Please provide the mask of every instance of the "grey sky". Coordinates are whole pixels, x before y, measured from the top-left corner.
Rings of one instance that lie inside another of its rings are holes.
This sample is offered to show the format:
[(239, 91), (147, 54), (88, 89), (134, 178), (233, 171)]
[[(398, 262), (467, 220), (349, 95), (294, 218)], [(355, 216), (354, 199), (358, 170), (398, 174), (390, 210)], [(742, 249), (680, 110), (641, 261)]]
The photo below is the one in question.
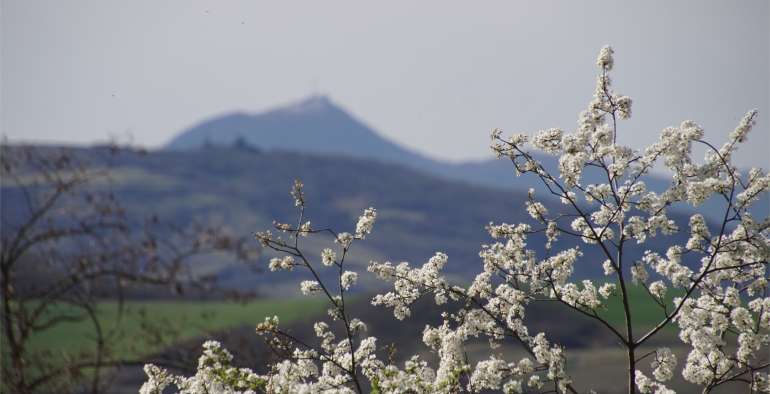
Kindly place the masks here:
[(770, 167), (770, 1), (651, 1), (637, 2), (529, 1), (525, 2), (411, 1), (366, 2), (360, 1), (62, 1), (2, 0), (2, 133), (14, 140), (90, 143), (130, 133), (137, 144), (157, 148), (182, 129), (208, 117), (234, 110), (256, 112), (321, 91), (393, 140), (434, 157), (452, 159), (488, 157), (488, 131), (495, 126), (510, 132), (556, 127), (574, 130), (578, 113), (585, 107), (593, 91), (596, 53), (603, 44), (612, 44), (616, 51), (615, 83), (618, 91), (634, 98), (633, 119), (621, 124), (621, 139), (638, 147), (655, 140), (661, 128), (692, 118), (705, 127), (707, 137), (720, 143), (748, 109), (760, 108), (760, 119), (738, 163)]

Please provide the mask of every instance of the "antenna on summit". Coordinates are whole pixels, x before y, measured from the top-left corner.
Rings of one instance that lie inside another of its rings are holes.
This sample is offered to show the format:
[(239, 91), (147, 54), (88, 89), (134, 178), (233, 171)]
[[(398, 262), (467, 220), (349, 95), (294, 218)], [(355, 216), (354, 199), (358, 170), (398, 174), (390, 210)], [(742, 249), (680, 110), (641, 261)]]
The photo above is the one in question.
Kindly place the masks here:
[(317, 76), (312, 78), (311, 83), (311, 96), (316, 98), (321, 96), (319, 89), (319, 79)]

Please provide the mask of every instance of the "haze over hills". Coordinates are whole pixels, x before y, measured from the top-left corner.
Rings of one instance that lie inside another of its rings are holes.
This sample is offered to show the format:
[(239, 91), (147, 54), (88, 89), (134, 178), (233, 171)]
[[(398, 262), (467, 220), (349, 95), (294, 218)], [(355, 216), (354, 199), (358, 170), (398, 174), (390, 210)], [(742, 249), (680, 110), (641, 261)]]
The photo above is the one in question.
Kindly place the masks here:
[[(490, 221), (512, 223), (531, 222), (524, 208), (527, 189), (540, 183), (532, 174), (515, 178), (510, 161), (502, 160), (475, 163), (453, 164), (432, 160), (388, 141), (324, 97), (314, 97), (294, 105), (255, 115), (233, 114), (209, 120), (183, 133), (169, 144), (169, 149), (140, 154), (105, 155), (102, 148), (83, 148), (75, 151), (97, 166), (109, 167), (115, 193), (132, 214), (147, 216), (155, 214), (181, 225), (197, 220), (226, 224), (239, 236), (270, 228), (273, 220), (292, 222), (297, 219), (287, 191), (293, 181), (298, 178), (305, 183), (309, 206), (307, 211), (314, 225), (333, 228), (339, 231), (351, 231), (358, 216), (367, 206), (377, 207), (379, 214), (375, 232), (350, 255), (351, 263), (363, 268), (371, 260), (410, 261), (419, 266), (436, 251), (446, 252), (451, 258), (447, 270), (456, 280), (468, 280), (480, 270), (478, 252), (482, 244), (492, 242), (484, 228)], [(228, 286), (262, 290), (277, 294), (287, 290), (296, 292), (295, 279), (281, 273), (273, 275), (253, 275), (227, 262), (210, 260), (196, 266), (203, 273), (218, 275)], [(601, 257), (595, 248), (584, 248), (586, 264), (579, 264), (578, 277), (601, 275)], [(670, 242), (686, 242), (686, 230), (672, 237), (657, 237), (640, 246), (633, 245), (630, 253), (642, 253), (642, 247), (663, 252)], [(18, 194), (3, 186), (2, 209), (13, 212)], [(669, 214), (685, 230), (688, 219), (685, 207), (675, 206)], [(329, 243), (309, 239), (307, 249), (319, 251)], [(529, 241), (530, 247), (543, 251), (544, 240), (535, 235)], [(547, 200), (548, 209), (554, 214), (564, 208), (557, 201)], [(556, 171), (556, 159), (539, 155), (549, 169)], [(579, 241), (566, 238), (561, 247), (576, 246)], [(725, 211), (714, 209), (711, 219)], [(587, 182), (598, 176), (587, 173)]]
[[(370, 205), (378, 209), (378, 219), (375, 232), (364, 241), (356, 244), (348, 259), (362, 271), (370, 260), (410, 261), (419, 266), (437, 251), (443, 251), (451, 255), (447, 270), (457, 278), (466, 278), (480, 267), (478, 253), (481, 244), (491, 241), (483, 228), (491, 221), (523, 221), (526, 214), (521, 208), (525, 197), (522, 193), (469, 185), (432, 176), (398, 165), (349, 157), (279, 151), (261, 152), (248, 148), (228, 146), (214, 146), (190, 151), (158, 151), (145, 154), (124, 153), (111, 155), (101, 148), (76, 149), (75, 153), (97, 167), (109, 169), (112, 190), (132, 217), (147, 217), (157, 214), (161, 219), (182, 225), (194, 220), (226, 225), (238, 236), (272, 228), (272, 220), (288, 223), (296, 221), (297, 211), (288, 192), (294, 179), (304, 181), (307, 201), (306, 217), (318, 228), (332, 228), (340, 232), (354, 230), (357, 217)], [(291, 292), (296, 292), (297, 273), (262, 275), (249, 274), (244, 266), (211, 260), (198, 263), (198, 272), (217, 274), (227, 286), (274, 294), (283, 292), (282, 286), (289, 283)], [(21, 194), (3, 184), (2, 193), (2, 209), (11, 212), (18, 206), (23, 206)], [(316, 255), (324, 247), (332, 247), (332, 240), (310, 237), (303, 240), (309, 253)], [(260, 265), (266, 270), (268, 253)]]
[(434, 166), (436, 162), (387, 140), (361, 121), (348, 113), (325, 96), (311, 96), (298, 102), (255, 115), (240, 113), (233, 113), (207, 120), (181, 133), (168, 144), (166, 148), (174, 150), (197, 148), (208, 144), (229, 146), (241, 138), (251, 145), (264, 149), (281, 150), (326, 154), (345, 155), (411, 165), (417, 168)]
[[(181, 132), (166, 145), (169, 150), (192, 150), (207, 146), (230, 146), (238, 141), (265, 150), (291, 151), (336, 156), (341, 155), (402, 165), (424, 173), (483, 186), (524, 191), (534, 187), (543, 199), (549, 195), (542, 183), (529, 177), (516, 177), (510, 160), (495, 160), (490, 152), (490, 160), (484, 160), (455, 163), (432, 159), (389, 140), (325, 96), (315, 95), (296, 102), (257, 114), (233, 113), (209, 119)], [(712, 198), (700, 208), (715, 220), (720, 220), (723, 212), (722, 202)], [(644, 179), (648, 189), (661, 192), (669, 186), (670, 180), (655, 174)], [(559, 174), (557, 158), (534, 151), (533, 155), (553, 174)], [(602, 172), (589, 170), (584, 171), (582, 183), (606, 183), (606, 177)], [(757, 216), (763, 217), (770, 214), (770, 202), (766, 194), (752, 212)], [(683, 213), (694, 213), (694, 208), (684, 204), (679, 204), (674, 208)]]
[(492, 160), (456, 164), (432, 159), (392, 142), (325, 96), (311, 96), (297, 102), (258, 114), (232, 113), (212, 118), (181, 132), (169, 142), (166, 148), (172, 150), (196, 149), (206, 145), (229, 146), (239, 139), (264, 150), (278, 150), (350, 156), (404, 165), (420, 171), (455, 179), (463, 180), (478, 184), (497, 187), (514, 187), (515, 178), (509, 163)]
[[(265, 150), (292, 151), (336, 156), (341, 155), (403, 165), (422, 172), (480, 185), (506, 189), (527, 190), (531, 187), (542, 188), (535, 182), (516, 177), (510, 161), (493, 159), (491, 150), (489, 160), (454, 163), (429, 158), (389, 140), (337, 104), (326, 96), (315, 95), (293, 103), (253, 115), (237, 112), (209, 119), (181, 132), (166, 145), (168, 150), (183, 150), (198, 149), (205, 146), (230, 146), (238, 141)], [(558, 163), (555, 158), (535, 151), (534, 154), (552, 173), (558, 173)]]
[[(419, 267), (438, 250), (447, 253), (450, 259), (446, 269), (451, 278), (464, 281), (472, 279), (482, 268), (478, 253), (482, 245), (493, 241), (484, 228), (490, 221), (515, 223), (531, 221), (524, 208), (525, 192), (483, 187), (436, 177), (403, 166), (356, 158), (289, 152), (261, 152), (241, 147), (214, 147), (188, 151), (160, 151), (144, 154), (126, 153), (111, 155), (101, 148), (76, 149), (75, 153), (98, 167), (109, 169), (111, 180), (110, 187), (130, 216), (139, 218), (157, 215), (164, 220), (183, 225), (193, 220), (226, 225), (236, 234), (241, 236), (272, 228), (272, 220), (291, 223), (296, 220), (296, 211), (288, 192), (294, 179), (304, 181), (307, 203), (306, 217), (317, 228), (331, 227), (337, 231), (353, 231), (358, 217), (369, 205), (378, 209), (378, 218), (374, 232), (364, 241), (356, 244), (348, 259), (363, 272), (370, 260), (399, 262), (408, 261)], [(297, 273), (252, 274), (245, 266), (210, 259), (196, 263), (197, 272), (218, 275), (226, 286), (274, 294), (296, 293)], [(601, 276), (601, 256), (596, 248), (586, 248), (584, 258), (588, 264), (577, 265), (577, 277)], [(22, 196), (6, 185), (2, 185), (2, 210), (11, 210), (20, 205)], [(330, 239), (303, 238), (310, 256), (333, 244)], [(529, 242), (531, 247), (543, 253), (543, 236), (533, 235)], [(664, 251), (656, 242), (671, 240), (658, 237), (643, 246)], [(566, 237), (559, 247), (575, 246), (581, 241)], [(686, 233), (672, 237), (675, 242), (686, 242)], [(560, 205), (548, 203), (550, 211), (556, 213), (562, 209)], [(259, 266), (266, 268), (268, 252)], [(680, 216), (676, 221), (683, 223), (688, 219)]]

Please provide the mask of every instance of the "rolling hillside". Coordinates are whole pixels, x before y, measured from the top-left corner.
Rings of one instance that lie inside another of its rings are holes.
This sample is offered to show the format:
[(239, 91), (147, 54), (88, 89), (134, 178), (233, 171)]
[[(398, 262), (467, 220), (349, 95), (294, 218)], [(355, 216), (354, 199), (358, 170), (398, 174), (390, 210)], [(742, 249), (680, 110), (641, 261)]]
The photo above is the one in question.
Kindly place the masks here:
[[(489, 188), (429, 175), (403, 166), (356, 158), (273, 151), (263, 152), (247, 147), (208, 147), (196, 150), (151, 152), (146, 154), (124, 153), (116, 156), (107, 154), (100, 148), (81, 149), (77, 151), (94, 165), (109, 168), (113, 181), (111, 186), (132, 216), (143, 217), (156, 214), (181, 225), (193, 219), (228, 225), (238, 235), (248, 235), (271, 227), (272, 220), (291, 223), (297, 218), (288, 191), (294, 178), (305, 182), (308, 205), (307, 215), (315, 227), (331, 227), (339, 231), (353, 231), (357, 218), (366, 207), (376, 206), (379, 215), (374, 233), (363, 242), (356, 244), (350, 256), (351, 262), (363, 268), (371, 260), (408, 261), (420, 265), (437, 251), (447, 252), (450, 260), (446, 270), (458, 281), (468, 281), (480, 271), (479, 246), (491, 241), (484, 228), (490, 221), (515, 223), (530, 220), (524, 209), (525, 192)], [(242, 266), (213, 259), (196, 262), (197, 272), (217, 274), (225, 285), (274, 295), (296, 293), (297, 274), (254, 274)], [(600, 276), (603, 258), (593, 251), (587, 251), (577, 274), (581, 276)], [(308, 239), (304, 241), (311, 256), (328, 245), (328, 239)], [(13, 209), (14, 193), (3, 188), (3, 209)], [(529, 243), (532, 248), (542, 249), (543, 240), (533, 236)], [(647, 246), (663, 251), (664, 245), (656, 245), (655, 240)], [(550, 205), (552, 213), (561, 209), (559, 205)], [(568, 240), (563, 246), (575, 245), (575, 240)], [(380, 282), (367, 282), (368, 274), (361, 278), (370, 285)], [(686, 217), (678, 217), (679, 223), (685, 223)], [(683, 235), (673, 238), (682, 242)]]
[[(484, 228), (490, 221), (515, 223), (530, 220), (523, 209), (527, 190), (534, 186), (541, 198), (549, 197), (541, 182), (531, 175), (516, 177), (511, 163), (505, 160), (450, 163), (434, 160), (391, 142), (326, 97), (314, 96), (302, 101), (259, 114), (230, 114), (210, 119), (179, 134), (165, 149), (144, 154), (126, 153), (117, 156), (104, 154), (104, 148), (82, 148), (77, 151), (96, 166), (109, 167), (116, 194), (136, 217), (155, 215), (182, 225), (194, 219), (228, 225), (240, 236), (271, 228), (272, 221), (295, 222), (295, 212), (287, 192), (295, 178), (305, 182), (309, 205), (307, 212), (314, 226), (334, 228), (338, 231), (352, 231), (358, 215), (369, 206), (378, 208), (379, 218), (374, 235), (353, 249), (350, 260), (363, 268), (372, 260), (408, 261), (419, 265), (437, 251), (446, 252), (451, 258), (447, 270), (459, 281), (469, 280), (480, 270), (478, 252), (482, 244), (491, 242)], [(197, 272), (216, 275), (228, 286), (268, 294), (295, 294), (296, 277), (285, 274), (259, 275), (226, 261), (212, 259), (195, 263)], [(600, 275), (603, 257), (592, 250), (582, 258), (591, 263), (579, 265), (579, 276)], [(724, 210), (715, 197), (701, 209), (713, 221), (720, 219)], [(679, 203), (674, 214), (681, 225), (685, 225), (693, 208)], [(305, 240), (309, 252), (316, 253), (328, 245), (328, 239)], [(557, 158), (535, 153), (550, 171), (558, 173)], [(586, 170), (583, 183), (601, 183), (604, 177), (597, 171)], [(662, 178), (651, 177), (646, 180), (649, 188), (660, 191), (669, 183)], [(14, 193), (3, 189), (3, 208), (13, 213)], [(758, 204), (757, 217), (765, 217), (770, 207), (766, 202)], [(664, 252), (665, 244), (654, 238), (648, 247)], [(542, 249), (543, 240), (533, 237), (529, 246)], [(560, 204), (550, 201), (551, 211), (562, 209)], [(563, 246), (575, 245), (573, 239)], [(684, 234), (674, 238), (681, 242)]]

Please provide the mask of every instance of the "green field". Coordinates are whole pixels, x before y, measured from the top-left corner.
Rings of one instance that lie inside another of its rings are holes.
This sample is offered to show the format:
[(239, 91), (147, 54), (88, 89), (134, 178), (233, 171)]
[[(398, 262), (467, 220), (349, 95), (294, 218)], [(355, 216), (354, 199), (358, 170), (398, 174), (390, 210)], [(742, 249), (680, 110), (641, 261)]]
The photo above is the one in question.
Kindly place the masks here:
[[(122, 359), (141, 360), (159, 352), (172, 348), (175, 344), (196, 338), (204, 338), (216, 332), (244, 326), (254, 327), (267, 316), (278, 315), (283, 325), (312, 320), (321, 317), (324, 307), (324, 300), (319, 298), (296, 298), (259, 300), (246, 303), (201, 301), (126, 301), (120, 314), (116, 301), (104, 301), (97, 304), (97, 313), (103, 332), (107, 333), (106, 342), (110, 344), (110, 353)], [(72, 357), (83, 358), (94, 353), (97, 345), (93, 323), (88, 318), (80, 321), (61, 323), (49, 329), (33, 334), (29, 341), (29, 350), (33, 353), (46, 355), (55, 366)], [(664, 318), (661, 309), (640, 286), (628, 286), (634, 322), (635, 332), (647, 330)], [(620, 296), (616, 294), (607, 301), (606, 307), (599, 314), (620, 331), (624, 332), (624, 315)], [(48, 313), (52, 316), (76, 315), (83, 312), (66, 304), (56, 304)], [(369, 324), (388, 326), (394, 323), (391, 315), (371, 315)], [(660, 339), (665, 341), (670, 340), (671, 330), (666, 329)], [(675, 294), (669, 294), (665, 299), (669, 306)], [(361, 300), (369, 299), (364, 296)]]
[[(111, 335), (108, 340), (113, 350), (125, 357), (142, 357), (161, 350), (175, 342), (202, 336), (212, 332), (247, 325), (255, 326), (267, 316), (278, 315), (282, 323), (289, 323), (308, 318), (321, 312), (323, 304), (321, 299), (304, 298), (306, 299), (261, 300), (246, 303), (218, 302), (133, 301), (124, 303), (121, 315), (118, 310), (118, 304), (113, 301), (100, 302), (97, 307), (99, 321), (103, 330)], [(50, 351), (63, 356), (74, 352), (93, 351), (96, 347), (94, 325), (89, 319), (76, 322), (61, 323), (47, 330), (34, 334), (30, 339), (31, 351)], [(64, 304), (59, 304), (48, 313), (74, 315), (82, 312)]]
[[(289, 323), (308, 318), (322, 311), (323, 300), (316, 298), (301, 298), (297, 299), (258, 300), (245, 303), (223, 302), (133, 301), (124, 303), (122, 314), (118, 311), (118, 304), (113, 301), (100, 302), (97, 307), (99, 320), (114, 350), (125, 356), (140, 357), (160, 350), (176, 342), (202, 336), (208, 333), (246, 325), (254, 326), (267, 316), (278, 315), (282, 323)], [(94, 326), (90, 320), (85, 319), (77, 322), (66, 322), (44, 331), (36, 333), (30, 338), (31, 350), (64, 353), (95, 349), (96, 341)], [(663, 318), (662, 310), (649, 296), (644, 289), (638, 286), (628, 286), (634, 326), (642, 329), (652, 327)], [(600, 315), (618, 328), (625, 325), (621, 298), (617, 294), (606, 301), (607, 308), (600, 311)], [(76, 315), (82, 312), (65, 304), (58, 304), (48, 312), (52, 315)], [(674, 295), (668, 294), (665, 302), (670, 305)]]
[[(629, 296), (629, 302), (632, 314), (632, 323), (634, 328), (639, 329), (649, 329), (656, 325), (665, 318), (663, 310), (651, 297), (643, 287), (631, 284), (626, 286)], [(606, 301), (606, 309), (602, 310), (599, 314), (615, 327), (625, 327), (625, 318), (619, 286), (615, 294)], [(685, 294), (680, 290), (675, 290), (669, 289), (665, 297), (664, 303), (668, 308), (669, 312), (673, 311), (673, 298)]]

